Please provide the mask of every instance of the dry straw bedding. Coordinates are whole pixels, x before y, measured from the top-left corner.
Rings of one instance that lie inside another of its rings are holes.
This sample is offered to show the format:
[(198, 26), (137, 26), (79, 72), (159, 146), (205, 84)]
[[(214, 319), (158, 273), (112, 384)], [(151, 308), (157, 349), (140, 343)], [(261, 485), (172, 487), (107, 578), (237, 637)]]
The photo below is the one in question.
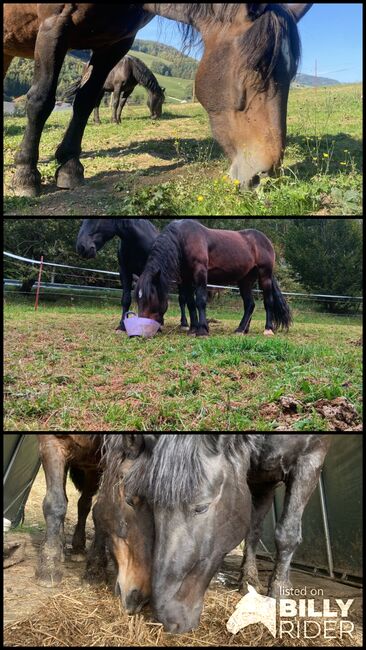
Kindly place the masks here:
[(237, 592), (220, 589), (208, 591), (200, 627), (192, 633), (178, 636), (165, 633), (161, 625), (153, 622), (149, 611), (131, 618), (123, 612), (118, 600), (113, 596), (108, 587), (100, 588), (85, 586), (54, 595), (30, 618), (8, 625), (4, 632), (4, 646), (22, 647), (96, 647), (153, 646), (168, 647), (191, 646), (246, 646), (250, 647), (277, 646), (281, 647), (338, 646), (362, 645), (361, 630), (351, 644), (349, 640), (317, 638), (313, 643), (306, 639), (294, 640), (290, 639), (282, 640), (274, 639), (262, 625), (253, 625), (235, 636), (231, 636), (226, 629), (226, 622), (234, 610), (241, 597)]

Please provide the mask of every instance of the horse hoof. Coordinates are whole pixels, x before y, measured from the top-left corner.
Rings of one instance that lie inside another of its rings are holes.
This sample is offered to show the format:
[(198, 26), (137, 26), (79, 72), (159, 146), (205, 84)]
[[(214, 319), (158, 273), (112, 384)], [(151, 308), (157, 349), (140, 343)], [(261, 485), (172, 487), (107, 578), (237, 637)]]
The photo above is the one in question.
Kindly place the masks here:
[(123, 328), (118, 327), (117, 329), (116, 327), (115, 333), (118, 334), (125, 334), (126, 332), (126, 330), (121, 329)]
[(196, 334), (197, 337), (205, 336), (209, 336), (209, 332), (206, 329), (202, 328), (203, 329), (199, 329)]
[(74, 189), (80, 185), (84, 183), (84, 168), (80, 161), (76, 159), (71, 159), (57, 169), (55, 177), (57, 186), (61, 189)]
[(274, 333), (273, 330), (265, 330), (264, 332), (264, 336), (269, 336), (267, 337), (274, 336), (276, 335)]
[(44, 587), (49, 589), (54, 588), (60, 585), (62, 581), (62, 573), (59, 571), (53, 572), (51, 575), (45, 572), (39, 571), (36, 574), (36, 581), (39, 586)]
[(197, 330), (193, 329), (189, 329), (187, 332), (187, 336), (191, 336), (193, 337), (197, 336)]
[(16, 195), (22, 197), (26, 197), (33, 198), (37, 196), (41, 193), (41, 176), (38, 170), (30, 171), (23, 169), (23, 167), (19, 167), (16, 171), (13, 181), (13, 190)]
[(187, 333), (190, 329), (188, 325), (181, 325), (180, 328), (181, 331), (187, 331)]

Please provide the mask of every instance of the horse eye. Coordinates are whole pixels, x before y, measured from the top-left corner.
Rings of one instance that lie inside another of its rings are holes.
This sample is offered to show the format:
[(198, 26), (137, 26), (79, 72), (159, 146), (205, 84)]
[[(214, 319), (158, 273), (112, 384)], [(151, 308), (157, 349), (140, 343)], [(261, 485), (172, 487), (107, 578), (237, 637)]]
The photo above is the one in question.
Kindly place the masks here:
[(203, 504), (205, 505), (200, 505), (195, 507), (195, 513), (198, 514), (203, 514), (205, 513), (209, 510), (210, 504)]
[(136, 507), (132, 497), (128, 496), (126, 496), (125, 499), (126, 504), (132, 508)]

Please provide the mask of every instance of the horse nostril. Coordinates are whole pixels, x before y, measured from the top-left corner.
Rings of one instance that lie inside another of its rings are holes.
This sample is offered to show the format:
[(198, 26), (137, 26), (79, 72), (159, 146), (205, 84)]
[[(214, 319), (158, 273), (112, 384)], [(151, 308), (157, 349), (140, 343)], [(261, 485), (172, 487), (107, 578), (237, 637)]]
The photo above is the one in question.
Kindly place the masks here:
[(249, 185), (249, 187), (252, 189), (256, 188), (259, 185), (260, 181), (260, 176), (261, 175), (257, 174), (250, 180)]

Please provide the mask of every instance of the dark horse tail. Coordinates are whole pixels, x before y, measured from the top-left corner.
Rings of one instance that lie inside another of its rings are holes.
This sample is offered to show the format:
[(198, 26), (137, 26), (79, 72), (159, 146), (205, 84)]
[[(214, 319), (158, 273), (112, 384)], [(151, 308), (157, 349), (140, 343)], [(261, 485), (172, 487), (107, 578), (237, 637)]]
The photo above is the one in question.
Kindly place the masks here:
[(65, 90), (63, 98), (63, 101), (72, 101), (74, 98), (78, 89), (80, 88), (83, 77), (79, 76), (81, 77)]
[(283, 329), (288, 330), (293, 322), (293, 320), (290, 308), (286, 300), (281, 291), (277, 281), (273, 275), (272, 282), (272, 290), (274, 302), (273, 309), (273, 321), (276, 329)]

